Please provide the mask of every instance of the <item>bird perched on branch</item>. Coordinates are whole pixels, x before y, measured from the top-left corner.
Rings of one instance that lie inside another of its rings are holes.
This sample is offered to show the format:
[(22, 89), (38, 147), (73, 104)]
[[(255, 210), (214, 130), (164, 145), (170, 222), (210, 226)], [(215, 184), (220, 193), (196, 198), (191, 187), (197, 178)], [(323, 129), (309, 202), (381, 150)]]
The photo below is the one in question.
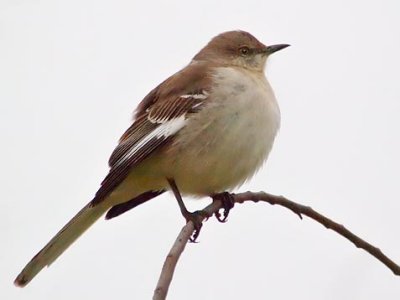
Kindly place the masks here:
[(188, 212), (180, 195), (208, 196), (224, 201), (226, 210), (225, 218), (231, 207), (229, 203), (230, 191), (252, 177), (266, 159), (270, 151), (280, 124), (280, 112), (273, 92), (264, 74), (265, 65), (269, 55), (289, 46), (285, 44), (266, 46), (249, 33), (242, 31), (229, 31), (214, 37), (193, 59), (185, 68), (170, 77), (155, 88), (143, 99), (137, 108), (132, 124), (121, 137), (118, 145), (109, 159), (110, 170), (93, 199), (54, 236), (46, 246), (35, 255), (15, 280), (15, 284), (22, 287), (31, 281), (45, 266), (49, 266), (55, 260), (87, 229), (104, 214), (110, 219), (169, 190), (173, 192), (179, 204), (182, 213), (186, 220), (194, 223), (196, 230), (194, 240), (200, 231), (201, 223), (198, 219), (199, 212)]

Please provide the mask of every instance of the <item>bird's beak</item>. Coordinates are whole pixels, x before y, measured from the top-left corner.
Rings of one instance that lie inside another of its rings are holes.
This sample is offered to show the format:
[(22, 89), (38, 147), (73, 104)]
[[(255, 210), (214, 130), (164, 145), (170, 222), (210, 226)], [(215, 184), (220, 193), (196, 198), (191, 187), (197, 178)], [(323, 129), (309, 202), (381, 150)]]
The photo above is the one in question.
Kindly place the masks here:
[(265, 49), (265, 53), (268, 55), (272, 54), (273, 53), (281, 50), (290, 46), (289, 44), (277, 44), (275, 45), (271, 45), (266, 47)]

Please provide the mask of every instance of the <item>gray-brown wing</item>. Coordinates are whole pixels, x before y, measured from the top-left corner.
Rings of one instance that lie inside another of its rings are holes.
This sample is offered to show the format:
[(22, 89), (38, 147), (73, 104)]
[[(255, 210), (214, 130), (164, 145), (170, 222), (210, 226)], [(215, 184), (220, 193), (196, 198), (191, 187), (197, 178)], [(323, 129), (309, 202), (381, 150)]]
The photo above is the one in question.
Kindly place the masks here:
[(99, 203), (113, 191), (127, 176), (131, 169), (148, 157), (152, 153), (170, 141), (186, 124), (190, 115), (200, 110), (204, 102), (208, 96), (208, 92), (204, 91), (200, 94), (186, 94), (175, 97), (168, 101), (159, 102), (148, 108), (145, 113), (139, 115), (130, 128), (125, 133), (121, 139), (119, 144), (111, 155), (109, 162), (111, 168), (109, 173), (103, 181), (100, 188), (92, 201), (92, 205)]

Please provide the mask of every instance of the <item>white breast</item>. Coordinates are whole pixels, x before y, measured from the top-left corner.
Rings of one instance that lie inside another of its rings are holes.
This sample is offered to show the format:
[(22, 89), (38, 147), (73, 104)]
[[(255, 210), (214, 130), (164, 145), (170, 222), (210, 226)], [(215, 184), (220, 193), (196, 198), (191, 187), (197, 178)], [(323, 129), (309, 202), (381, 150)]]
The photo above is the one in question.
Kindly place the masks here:
[(250, 72), (244, 69), (223, 67), (216, 69), (214, 77), (215, 87), (210, 94), (209, 101), (202, 111), (190, 117), (186, 126), (178, 134), (170, 162), (174, 165), (170, 170), (174, 170), (171, 176), (175, 179), (180, 190), (185, 194), (206, 195), (232, 189), (242, 184), (256, 172), (268, 156), (280, 124), (280, 113), (272, 89), (263, 74)]

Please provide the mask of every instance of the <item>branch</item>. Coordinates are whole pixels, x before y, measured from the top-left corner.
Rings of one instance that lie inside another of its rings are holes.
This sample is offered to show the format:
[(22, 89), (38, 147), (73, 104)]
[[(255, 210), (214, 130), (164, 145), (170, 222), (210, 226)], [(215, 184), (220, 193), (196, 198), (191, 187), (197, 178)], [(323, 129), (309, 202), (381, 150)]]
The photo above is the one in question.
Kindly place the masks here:
[[(341, 235), (350, 241), (358, 248), (365, 250), (381, 262), (387, 267), (396, 275), (400, 275), (400, 267), (383, 253), (380, 249), (365, 241), (340, 224), (335, 222), (314, 210), (311, 207), (300, 204), (287, 199), (282, 196), (277, 196), (263, 192), (253, 193), (252, 191), (233, 195), (235, 203), (243, 203), (247, 201), (259, 202), (260, 201), (266, 202), (272, 205), (279, 205), (287, 208), (297, 215), (302, 219), (304, 215), (318, 222), (327, 228), (332, 230)], [(175, 268), (179, 258), (194, 231), (194, 227), (192, 222), (188, 222), (181, 231), (165, 260), (158, 283), (153, 296), (153, 300), (161, 300), (166, 299), (167, 292), (172, 279)], [(217, 200), (205, 208), (204, 211), (211, 216), (223, 207), (221, 201)], [(201, 219), (204, 221), (205, 217)]]
[[(169, 287), (172, 280), (173, 274), (179, 258), (183, 251), (190, 238), (194, 232), (194, 226), (192, 221), (188, 221), (182, 229), (166, 258), (153, 296), (153, 300), (162, 300), (166, 299)], [(222, 206), (221, 201), (217, 200), (212, 203), (202, 210), (207, 213), (207, 215), (211, 216), (219, 210)], [(199, 215), (200, 220), (203, 221), (207, 217)]]

